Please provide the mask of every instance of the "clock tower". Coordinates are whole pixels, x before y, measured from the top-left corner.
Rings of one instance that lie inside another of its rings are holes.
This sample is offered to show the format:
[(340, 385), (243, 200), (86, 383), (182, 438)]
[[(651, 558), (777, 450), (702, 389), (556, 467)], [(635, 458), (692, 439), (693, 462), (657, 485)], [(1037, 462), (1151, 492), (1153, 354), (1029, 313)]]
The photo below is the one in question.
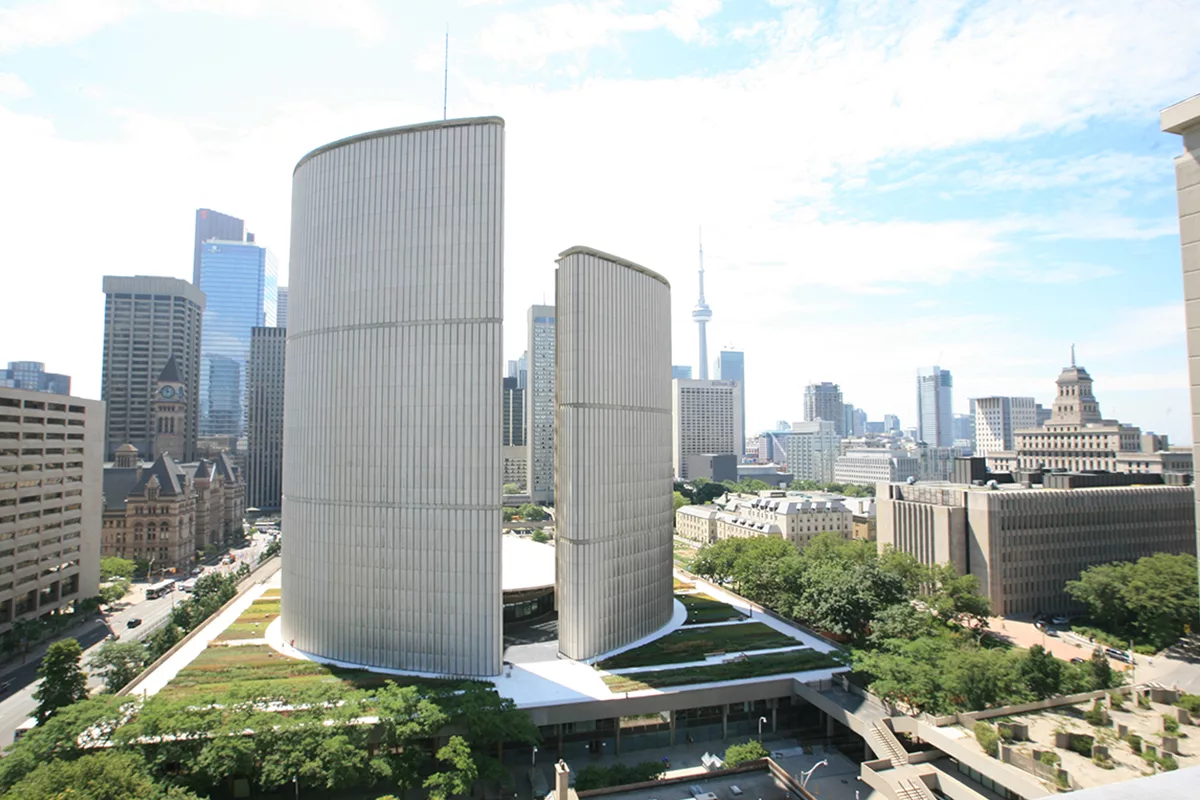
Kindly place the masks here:
[(155, 459), (167, 452), (177, 459), (182, 459), (185, 451), (184, 440), (187, 388), (180, 375), (176, 362), (175, 356), (171, 355), (155, 383), (152, 401), (152, 417), (154, 428), (154, 451), (150, 456)]

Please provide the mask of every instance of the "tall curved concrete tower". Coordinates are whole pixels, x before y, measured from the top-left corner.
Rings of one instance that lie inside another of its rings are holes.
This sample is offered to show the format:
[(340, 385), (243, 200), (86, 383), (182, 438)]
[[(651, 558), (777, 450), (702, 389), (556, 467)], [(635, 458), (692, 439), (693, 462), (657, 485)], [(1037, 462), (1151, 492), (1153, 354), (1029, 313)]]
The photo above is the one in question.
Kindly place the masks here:
[(288, 538), (283, 559), (283, 636), (301, 650), (319, 656), (371, 666), (466, 676), (497, 675), (501, 665), (501, 355), (504, 126), (498, 117), (446, 121), (378, 131), (344, 139), (314, 150), (299, 162), (294, 172), (285, 401), (283, 522)]
[(671, 620), (673, 604), (670, 285), (661, 275), (631, 262), (587, 247), (572, 247), (559, 255), (556, 277), (556, 418), (555, 471), (557, 578), (560, 653), (572, 659), (590, 659), (652, 633)]

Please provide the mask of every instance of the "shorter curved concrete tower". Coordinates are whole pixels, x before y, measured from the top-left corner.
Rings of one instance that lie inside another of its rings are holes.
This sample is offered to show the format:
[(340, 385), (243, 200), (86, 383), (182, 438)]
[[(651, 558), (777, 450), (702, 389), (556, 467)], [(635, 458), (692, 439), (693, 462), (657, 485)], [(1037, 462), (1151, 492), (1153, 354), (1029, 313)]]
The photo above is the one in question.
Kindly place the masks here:
[(673, 609), (670, 285), (661, 275), (631, 262), (587, 247), (574, 247), (560, 253), (556, 278), (556, 420), (555, 473), (559, 650), (567, 658), (590, 659), (648, 635), (670, 621)]

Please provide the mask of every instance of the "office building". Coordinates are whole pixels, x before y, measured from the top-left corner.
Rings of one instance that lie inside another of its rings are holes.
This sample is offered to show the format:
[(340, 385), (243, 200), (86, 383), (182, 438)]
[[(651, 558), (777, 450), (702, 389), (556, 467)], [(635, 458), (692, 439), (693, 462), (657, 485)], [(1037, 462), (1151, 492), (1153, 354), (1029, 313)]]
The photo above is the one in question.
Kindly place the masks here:
[(515, 486), (519, 493), (527, 491), (528, 477), (528, 466), (527, 462), (528, 450), (526, 446), (501, 446), (502, 476), (503, 483), (506, 487)]
[(885, 414), (883, 419), (884, 431), (898, 433), (902, 430), (898, 416), (889, 414)]
[(714, 362), (714, 377), (718, 380), (738, 382), (742, 386), (740, 415), (742, 420), (742, 427), (739, 434), (739, 441), (742, 447), (735, 453), (739, 456), (745, 455), (745, 385), (744, 352), (726, 349), (720, 352)]
[(131, 443), (143, 459), (153, 456), (155, 432), (152, 409), (152, 399), (158, 378), (170, 358), (174, 356), (186, 396), (182, 453), (176, 455), (183, 460), (191, 460), (195, 454), (199, 409), (197, 390), (199, 384), (202, 321), (205, 299), (204, 293), (188, 282), (176, 278), (145, 276), (124, 277), (104, 276), (102, 285), (106, 297), (101, 396), (106, 405), (105, 460), (111, 460), (122, 445)]
[(213, 239), (236, 242), (253, 241), (253, 234), (246, 234), (244, 220), (209, 209), (197, 209), (195, 217), (194, 242), (193, 285), (199, 286), (201, 279), (201, 262), (202, 244)]
[(200, 434), (204, 436), (242, 436), (245, 425), (246, 364), (249, 357), (251, 328), (276, 325), (277, 288), (275, 259), (269, 250), (252, 242), (207, 240), (201, 246), (199, 287), (206, 296), (201, 354), (200, 393)]
[(98, 593), (100, 548), (101, 491), (104, 426), (103, 402), (30, 390), (0, 387), (0, 633), (12, 630), (13, 625), (22, 620), (31, 621)]
[(502, 446), (509, 447), (524, 447), (526, 443), (525, 404), (525, 391), (518, 386), (518, 379), (514, 377), (504, 377), (502, 381)]
[[(1194, 461), (1200, 457), (1200, 410), (1195, 401), (1200, 395), (1200, 369), (1195, 368), (1200, 362), (1200, 95), (1196, 95), (1162, 111), (1160, 117), (1161, 129), (1166, 132), (1178, 135), (1182, 138), (1183, 152), (1174, 158), (1180, 228), (1181, 254), (1183, 278), (1192, 405), (1192, 426)], [(1200, 512), (1200, 498), (1196, 506)]]
[(820, 420), (825, 420), (833, 423), (835, 432), (839, 436), (847, 435), (842, 393), (839, 385), (827, 382), (806, 386), (804, 396), (804, 421), (809, 422)]
[(555, 500), (554, 458), (555, 434), (554, 424), (555, 410), (555, 359), (556, 355), (555, 306), (533, 305), (528, 312), (528, 333), (526, 403), (527, 433), (526, 437), (529, 492), (532, 502), (542, 504), (553, 504)]
[[(500, 672), (502, 648), (501, 524), (501, 395), (496, 384), (502, 361), (502, 264), (504, 128), (500, 117), (435, 122), (365, 133), (322, 146), (302, 158), (294, 171), (289, 295), (295, 289), (296, 318), (289, 320), (284, 424), (283, 583), (282, 636), (301, 651), (354, 664), (463, 676), (491, 676)], [(385, 206), (393, 212), (379, 215), (338, 214), (337, 209)], [(374, 243), (370, 251), (356, 245), (365, 239)]]
[(288, 289), (286, 286), (279, 286), (277, 290), (276, 315), (275, 327), (286, 329), (287, 325)]
[(672, 381), (673, 387), (672, 416), (673, 466), (678, 480), (689, 480), (688, 468), (691, 456), (706, 454), (739, 454), (745, 443), (740, 434), (743, 428), (741, 416), (741, 384), (734, 381), (676, 379)]
[(286, 344), (287, 329), (280, 327), (256, 327), (252, 329), (250, 353), (247, 369), (247, 415), (246, 502), (250, 507), (273, 510), (280, 508), (282, 502), (283, 426)]
[(865, 412), (848, 403), (843, 403), (843, 416), (842, 435), (845, 437), (860, 437), (864, 436), (867, 422), (867, 416)]
[(178, 463), (166, 451), (151, 461), (142, 461), (135, 447), (128, 444), (118, 448), (114, 461), (103, 467), (103, 503), (101, 555), (148, 561), (151, 566), (151, 574), (186, 573), (207, 548), (225, 546), (241, 537), (245, 510), (245, 486), (227, 456), (220, 453), (215, 460), (204, 459), (190, 463)]
[(772, 432), (770, 436), (773, 446), (771, 450), (771, 460), (786, 464), (788, 471), (794, 474), (796, 480), (808, 480), (826, 484), (834, 481), (836, 460), (840, 454), (840, 438), (832, 421), (820, 419), (793, 423), (789, 431)]
[(1079, 471), (1098, 470), (1114, 472), (1162, 473), (1167, 472), (1191, 472), (1193, 468), (1192, 451), (1187, 448), (1171, 448), (1167, 437), (1141, 433), (1139, 428), (1116, 421), (1103, 419), (1093, 388), (1093, 380), (1087, 370), (1076, 365), (1072, 348), (1071, 364), (1063, 369), (1056, 381), (1057, 391), (1050, 420), (1041, 427), (1014, 430), (1012, 449), (991, 451), (987, 458), (988, 468), (995, 472), (1038, 469)]
[(683, 379), (688, 380), (692, 379), (692, 367), (689, 365), (672, 365), (672, 379)]
[(954, 414), (953, 427), (953, 445), (968, 448), (973, 448), (975, 439), (974, 426), (974, 412), (972, 408), (971, 413), (965, 414)]
[[(1083, 488), (1047, 488), (1011, 483), (993, 487), (943, 483), (893, 483), (877, 488), (877, 541), (913, 555), (924, 564), (951, 563), (962, 573), (977, 575), (983, 593), (991, 599), (993, 613), (1000, 616), (1077, 610), (1064, 588), (1067, 581), (1076, 580), (1085, 568), (1114, 561), (1131, 561), (1157, 553), (1196, 553), (1193, 487), (1183, 485), (1124, 485)], [(1062, 475), (1046, 477), (1065, 487), (1095, 482), (1087, 479), (1123, 477)]]
[(972, 399), (974, 438), (974, 455), (986, 456), (993, 452), (1012, 450), (1014, 446), (1014, 435), (1017, 430), (1026, 430), (1038, 427), (1037, 405), (1032, 397), (1013, 397), (994, 396)]
[(44, 363), (31, 361), (10, 361), (6, 369), (0, 369), (0, 387), (30, 390), (63, 395), (70, 395), (71, 376), (46, 372)]
[(920, 474), (920, 460), (901, 448), (852, 449), (837, 458), (834, 471), (834, 482), (838, 483), (870, 486), (880, 482), (893, 482), (902, 481)]
[(655, 632), (671, 621), (673, 610), (673, 569), (671, 451), (671, 385), (667, 378), (671, 360), (670, 285), (659, 274), (632, 262), (586, 247), (572, 247), (559, 255), (556, 276), (557, 371), (555, 471), (558, 629), (559, 653), (571, 659), (590, 659)]
[(952, 391), (953, 383), (951, 373), (937, 366), (919, 369), (917, 380), (917, 426), (916, 439), (932, 446), (947, 447), (954, 445), (954, 434), (952, 404)]

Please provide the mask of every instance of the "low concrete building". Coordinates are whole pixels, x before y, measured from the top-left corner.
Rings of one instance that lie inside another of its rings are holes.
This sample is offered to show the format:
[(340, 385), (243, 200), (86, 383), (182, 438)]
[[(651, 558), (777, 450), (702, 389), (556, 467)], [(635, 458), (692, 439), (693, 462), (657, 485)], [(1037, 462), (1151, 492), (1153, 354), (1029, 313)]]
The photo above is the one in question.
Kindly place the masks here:
[(793, 474), (772, 463), (763, 464), (738, 464), (737, 469), (737, 478), (739, 482), (751, 479), (763, 481), (774, 489), (786, 489), (794, 479)]
[(890, 482), (903, 481), (910, 477), (919, 475), (920, 469), (920, 461), (902, 449), (893, 449), (874, 448), (852, 450), (838, 457), (834, 471), (834, 482), (868, 486), (880, 482)]
[(675, 514), (675, 535), (702, 546), (717, 541), (716, 524), (718, 509), (713, 506), (701, 506), (687, 505), (679, 508)]
[(689, 481), (700, 477), (710, 481), (722, 483), (726, 481), (735, 482), (739, 479), (738, 468), (738, 456), (730, 453), (724, 454), (696, 454), (688, 457), (687, 473)]
[(35, 618), (67, 608), (80, 598), (96, 596), (99, 582), (101, 483), (104, 442), (105, 406), (102, 402), (30, 390), (0, 387), (0, 633), (9, 630), (16, 621)]
[[(992, 486), (975, 486), (937, 482), (879, 484), (877, 491), (877, 539), (880, 546), (891, 545), (927, 564), (951, 562), (960, 572), (975, 574), (996, 615), (1030, 614), (1039, 611), (1067, 611), (1076, 609), (1064, 586), (1090, 566), (1115, 561), (1130, 561), (1156, 553), (1196, 553), (1193, 488), (1186, 485), (1111, 485), (1082, 488), (1046, 488), (1015, 483)], [(1090, 483), (1138, 480), (1136, 476), (1050, 475), (1046, 483), (1065, 487)]]

